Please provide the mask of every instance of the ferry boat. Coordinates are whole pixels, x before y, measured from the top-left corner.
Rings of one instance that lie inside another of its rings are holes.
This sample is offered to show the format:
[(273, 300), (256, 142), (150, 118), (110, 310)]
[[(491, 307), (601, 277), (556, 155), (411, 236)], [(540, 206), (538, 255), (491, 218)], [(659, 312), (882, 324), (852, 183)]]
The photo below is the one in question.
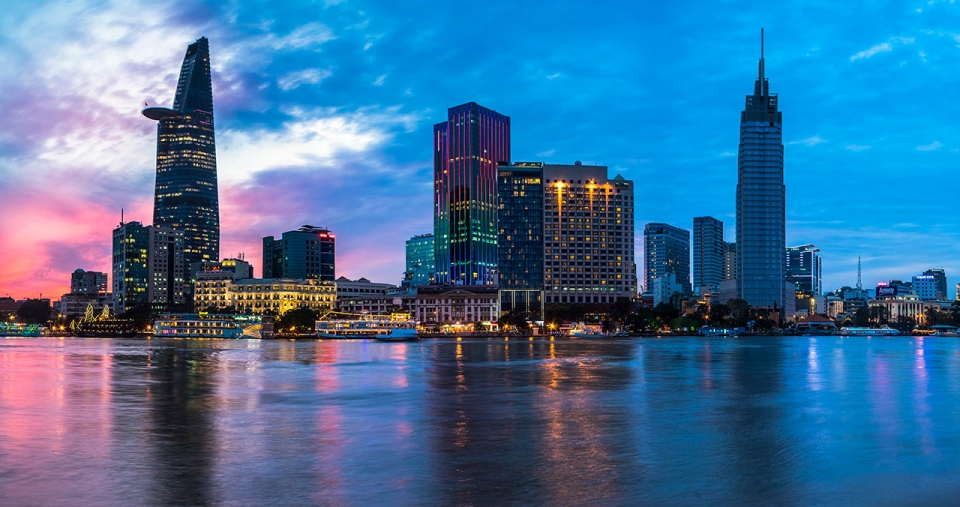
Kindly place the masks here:
[(851, 327), (844, 327), (839, 334), (842, 336), (895, 336), (901, 333), (897, 330), (886, 326), (879, 328)]
[(603, 332), (600, 326), (592, 326), (581, 323), (579, 323), (571, 328), (570, 333), (571, 336), (582, 338), (602, 338), (609, 337), (608, 333)]
[(416, 326), (416, 322), (408, 319), (390, 318), (378, 318), (369, 317), (361, 319), (335, 319), (316, 322), (316, 330), (318, 338), (333, 339), (365, 339), (369, 338), (381, 341), (411, 341), (419, 339)]
[(701, 336), (714, 337), (737, 337), (738, 333), (736, 329), (725, 328), (723, 327), (718, 327), (704, 326), (699, 329), (698, 332)]
[(255, 315), (194, 314), (170, 314), (161, 316), (154, 324), (154, 336), (158, 338), (206, 338), (229, 339), (261, 339), (272, 336), (273, 330), (273, 322), (272, 317)]

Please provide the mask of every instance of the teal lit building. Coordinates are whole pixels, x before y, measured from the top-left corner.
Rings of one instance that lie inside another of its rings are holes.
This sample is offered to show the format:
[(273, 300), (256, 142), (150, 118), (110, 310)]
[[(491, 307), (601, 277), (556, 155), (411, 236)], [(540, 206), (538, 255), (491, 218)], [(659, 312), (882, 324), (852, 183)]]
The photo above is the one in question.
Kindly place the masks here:
[(466, 285), (494, 285), (497, 267), (497, 167), (500, 162), (510, 162), (510, 118), (472, 102), (448, 109), (447, 121), (434, 125), (435, 190), (434, 198), (435, 282), (439, 284)]
[(425, 234), (412, 237), (406, 241), (406, 261), (405, 284), (413, 287), (417, 287), (433, 283), (435, 270), (435, 242), (433, 234)]

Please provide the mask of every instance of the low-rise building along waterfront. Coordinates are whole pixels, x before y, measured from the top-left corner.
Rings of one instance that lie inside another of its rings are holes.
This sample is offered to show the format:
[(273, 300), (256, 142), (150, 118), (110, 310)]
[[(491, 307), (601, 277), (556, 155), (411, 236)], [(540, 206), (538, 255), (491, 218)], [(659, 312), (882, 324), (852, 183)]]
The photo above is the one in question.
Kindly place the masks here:
[(319, 311), (330, 310), (335, 307), (337, 295), (335, 282), (312, 279), (245, 279), (241, 280), (197, 280), (195, 299), (195, 307), (259, 314), (270, 311), (280, 315), (297, 308), (307, 308)]
[(421, 287), (418, 291), (413, 307), (413, 318), (423, 326), (450, 324), (493, 323), (500, 318), (498, 289), (494, 287), (474, 286), (432, 286)]

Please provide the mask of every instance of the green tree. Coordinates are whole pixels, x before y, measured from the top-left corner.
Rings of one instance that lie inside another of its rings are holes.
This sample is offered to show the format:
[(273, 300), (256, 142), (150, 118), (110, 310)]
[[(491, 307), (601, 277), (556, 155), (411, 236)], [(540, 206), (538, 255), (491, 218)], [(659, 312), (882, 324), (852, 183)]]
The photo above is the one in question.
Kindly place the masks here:
[(854, 322), (857, 327), (866, 327), (869, 325), (870, 317), (870, 310), (865, 307), (861, 307), (855, 312), (854, 317)]
[(621, 322), (625, 321), (628, 315), (633, 314), (633, 303), (629, 298), (623, 297), (619, 297), (613, 304), (610, 311), (610, 317), (614, 320)]
[(658, 323), (657, 327), (669, 326), (674, 320), (680, 317), (680, 310), (669, 303), (662, 302), (653, 309), (653, 314)]
[(731, 299), (727, 304), (730, 310), (730, 315), (735, 326), (741, 327), (745, 326), (749, 320), (751, 307), (747, 301), (742, 299)]
[(287, 311), (281, 316), (277, 317), (275, 323), (275, 327), (279, 332), (312, 333), (316, 328), (316, 322), (320, 316), (320, 312), (306, 307), (300, 307), (295, 309)]
[(724, 304), (715, 304), (710, 306), (709, 317), (710, 326), (724, 326), (731, 313), (730, 307)]
[(27, 299), (16, 312), (16, 317), (18, 321), (28, 324), (46, 324), (50, 319), (51, 308), (49, 304), (46, 300), (32, 299)]

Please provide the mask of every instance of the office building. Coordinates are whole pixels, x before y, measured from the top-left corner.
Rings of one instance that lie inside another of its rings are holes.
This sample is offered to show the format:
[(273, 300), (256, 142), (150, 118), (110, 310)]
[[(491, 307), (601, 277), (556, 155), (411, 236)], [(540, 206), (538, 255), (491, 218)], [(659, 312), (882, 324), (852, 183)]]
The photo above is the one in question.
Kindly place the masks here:
[(435, 270), (435, 242), (433, 234), (425, 234), (412, 237), (412, 238), (406, 241), (406, 257), (405, 286), (416, 287), (433, 283)]
[(297, 230), (283, 233), (281, 239), (277, 240), (272, 236), (263, 237), (263, 256), (262, 277), (267, 278), (306, 279), (335, 280), (335, 234), (325, 228), (304, 225)]
[(668, 274), (675, 274), (675, 282), (683, 288), (681, 292), (685, 295), (691, 294), (690, 277), (690, 231), (663, 223), (647, 223), (644, 229), (644, 267), (647, 290), (651, 290), (655, 279), (664, 277)]
[(714, 290), (718, 289), (720, 282), (724, 280), (724, 264), (727, 245), (723, 237), (723, 222), (710, 216), (693, 217), (693, 287), (699, 291), (703, 286)]
[(634, 183), (618, 175), (612, 179), (607, 179), (607, 166), (584, 166), (578, 162), (573, 165), (543, 165), (544, 195), (544, 277), (546, 303), (614, 303), (619, 297), (632, 298), (638, 293), (634, 249)]
[(654, 307), (662, 303), (671, 303), (671, 299), (675, 293), (683, 294), (685, 287), (681, 284), (677, 282), (675, 273), (666, 273), (653, 279), (651, 283), (649, 291), (653, 296), (653, 305)]
[(532, 313), (542, 319), (544, 279), (544, 204), (543, 163), (537, 162), (498, 166), (498, 267), (497, 280), (500, 291), (500, 312), (522, 311)]
[(497, 229), (496, 225), (497, 167), (499, 162), (510, 162), (510, 118), (472, 102), (448, 109), (448, 120), (434, 126), (435, 187), (434, 198), (435, 280), (436, 284), (469, 285), (494, 285), (497, 266)]
[(785, 212), (784, 149), (782, 141), (782, 114), (778, 109), (778, 95), (770, 93), (768, 81), (765, 76), (762, 34), (761, 35), (761, 55), (759, 63), (759, 75), (752, 94), (746, 97), (745, 108), (741, 114), (738, 160), (738, 180), (736, 190), (736, 227), (738, 296), (754, 307), (784, 308), (788, 298), (793, 301), (792, 285), (785, 283)]
[(921, 275), (916, 275), (912, 277), (912, 288), (914, 293), (920, 300), (927, 301), (943, 300), (938, 284), (937, 276), (931, 275), (923, 274)]
[(154, 226), (170, 228), (183, 234), (183, 271), (188, 274), (192, 263), (219, 260), (219, 211), (213, 106), (209, 46), (206, 38), (201, 38), (188, 46), (180, 72), (173, 107), (148, 107), (143, 110), (143, 115), (158, 122), (158, 133), (154, 214)]
[[(736, 281), (737, 256), (736, 258), (737, 251), (735, 242), (726, 242), (725, 247), (723, 261), (723, 271), (722, 280), (725, 281), (731, 280)], [(735, 284), (734, 286), (734, 292), (736, 289)]]
[(822, 271), (821, 258), (819, 254), (820, 250), (811, 244), (786, 248), (786, 280), (795, 286), (795, 290), (814, 296), (820, 295), (822, 291), (822, 285), (821, 281)]
[(142, 304), (148, 304), (157, 309), (170, 309), (187, 302), (184, 290), (184, 233), (166, 227), (144, 226), (139, 222), (122, 223), (113, 232), (113, 308), (118, 314)]
[(86, 271), (82, 269), (76, 269), (71, 276), (71, 294), (94, 294), (103, 293), (108, 291), (108, 273), (92, 271)]
[(935, 300), (947, 300), (947, 284), (945, 270), (941, 269), (930, 269), (923, 272), (922, 275), (927, 276), (933, 276), (935, 281)]

